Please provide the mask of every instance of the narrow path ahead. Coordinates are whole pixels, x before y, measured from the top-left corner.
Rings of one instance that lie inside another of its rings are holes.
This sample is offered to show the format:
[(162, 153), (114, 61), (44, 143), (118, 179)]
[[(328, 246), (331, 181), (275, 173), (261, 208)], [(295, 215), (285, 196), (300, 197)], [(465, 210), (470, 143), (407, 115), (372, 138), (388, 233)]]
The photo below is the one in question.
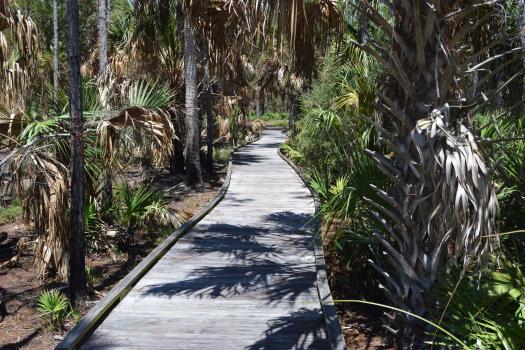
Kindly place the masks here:
[(309, 192), (295, 172), (276, 153), (285, 136), (278, 130), (267, 130), (261, 140), (240, 150), (235, 154), (230, 187), (222, 202), (188, 234), (179, 241), (140, 281), (118, 305), (84, 344), (83, 349), (224, 349), (267, 350), (294, 349), (328, 349), (316, 285), (316, 272), (312, 236), (305, 231), (304, 226), (314, 214), (314, 204)]

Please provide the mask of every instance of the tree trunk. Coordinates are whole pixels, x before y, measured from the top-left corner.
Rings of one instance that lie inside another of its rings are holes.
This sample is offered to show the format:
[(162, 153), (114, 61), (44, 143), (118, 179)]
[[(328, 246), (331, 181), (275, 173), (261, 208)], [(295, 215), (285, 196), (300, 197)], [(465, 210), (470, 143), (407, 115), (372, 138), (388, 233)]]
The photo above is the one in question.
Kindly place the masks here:
[(204, 81), (206, 89), (205, 102), (207, 117), (207, 129), (206, 133), (207, 153), (206, 165), (208, 174), (213, 174), (213, 142), (214, 120), (212, 105), (212, 87), (209, 69), (210, 61), (208, 51), (206, 59)]
[(134, 228), (131, 226), (127, 228), (126, 233), (126, 242), (128, 253), (128, 255), (127, 264), (130, 269), (134, 267), (136, 260), (136, 254), (134, 242)]
[(261, 107), (261, 113), (263, 117), (265, 113), (265, 105), (266, 99), (266, 95), (263, 90), (260, 102), (261, 106), (260, 109)]
[(173, 154), (171, 158), (170, 165), (170, 172), (173, 174), (184, 174), (184, 165), (185, 161), (184, 154), (184, 147), (182, 142), (178, 138), (174, 138), (173, 141)]
[(186, 183), (191, 186), (199, 186), (202, 182), (202, 177), (199, 157), (200, 145), (198, 106), (197, 101), (197, 88), (198, 84), (197, 75), (197, 55), (194, 29), (188, 14), (184, 12), (184, 60), (185, 82), (185, 100), (187, 129), (185, 149), (185, 157)]
[[(386, 156), (377, 152), (369, 152), (382, 170), (392, 181), (392, 186), (384, 190), (372, 187), (376, 193), (376, 201), (364, 199), (380, 213), (369, 211), (384, 227), (382, 232), (373, 233), (387, 255), (388, 265), (371, 263), (385, 278), (384, 289), (393, 304), (422, 317), (428, 317), (431, 309), (435, 307), (431, 299), (440, 275), (453, 263), (464, 268), (483, 263), (483, 257), (491, 250), (490, 240), (485, 238), (494, 233), (497, 199), (482, 154), (474, 142), (475, 138), (467, 129), (469, 119), (482, 97), (478, 91), (472, 100), (464, 100), (464, 94), (471, 86), (470, 74), (463, 69), (471, 61), (470, 52), (487, 52), (486, 45), (498, 39), (480, 34), (491, 32), (480, 19), (496, 9), (496, 4), (486, 5), (481, 12), (466, 13), (467, 18), (456, 20), (453, 15), (456, 8), (447, 2), (443, 6), (419, 0), (395, 1), (391, 15), (396, 24), (391, 28), (376, 7), (363, 2), (368, 19), (390, 37), (388, 56), (368, 39), (360, 47), (383, 63), (389, 75), (381, 84), (377, 108), (382, 113), (381, 123), (374, 124), (393, 154)], [(398, 324), (400, 349), (423, 349), (425, 325), (417, 318), (401, 316)], [(472, 24), (465, 36), (461, 39), (455, 35), (467, 23)], [(472, 48), (468, 54), (464, 47)]]
[(257, 119), (261, 119), (264, 113), (264, 88), (258, 86), (256, 89), (256, 113)]
[(70, 248), (70, 272), (69, 283), (71, 299), (73, 303), (84, 296), (86, 292), (85, 269), (84, 224), (84, 130), (81, 95), (80, 54), (79, 46), (80, 42), (79, 27), (79, 17), (78, 0), (68, 0), (67, 5), (68, 27), (68, 57), (70, 84), (69, 98), (70, 100), (70, 127), (71, 137), (70, 141), (71, 155), (71, 225)]
[(289, 94), (289, 123), (288, 128), (289, 126), (289, 132), (293, 134), (295, 130), (295, 126), (298, 113), (298, 100), (296, 94), (293, 92)]
[[(109, 8), (109, 0), (98, 0), (98, 35), (99, 57), (99, 78), (102, 85), (106, 80), (108, 57), (108, 40), (107, 36)], [(110, 208), (113, 203), (113, 176), (110, 167), (108, 166), (103, 175), (103, 185), (101, 197), (101, 203), (103, 208)]]
[(53, 0), (53, 85), (55, 92), (59, 90), (59, 42), (58, 19), (58, 0)]
[(108, 27), (108, 10), (109, 0), (98, 0), (98, 34), (99, 56), (99, 76), (104, 77), (107, 71), (108, 53), (107, 31)]

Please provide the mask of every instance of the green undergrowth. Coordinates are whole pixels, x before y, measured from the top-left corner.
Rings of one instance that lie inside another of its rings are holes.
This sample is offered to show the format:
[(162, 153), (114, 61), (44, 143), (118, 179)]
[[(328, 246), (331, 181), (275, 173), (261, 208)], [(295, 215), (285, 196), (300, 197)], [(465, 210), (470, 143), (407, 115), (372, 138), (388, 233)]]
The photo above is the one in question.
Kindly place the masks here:
[(4, 225), (10, 223), (11, 223), (22, 216), (22, 208), (20, 200), (17, 199), (5, 207), (0, 207), (0, 225)]
[(222, 163), (227, 163), (233, 151), (233, 147), (229, 146), (225, 146), (227, 147), (220, 147), (214, 148), (213, 153), (213, 158), (215, 162)]

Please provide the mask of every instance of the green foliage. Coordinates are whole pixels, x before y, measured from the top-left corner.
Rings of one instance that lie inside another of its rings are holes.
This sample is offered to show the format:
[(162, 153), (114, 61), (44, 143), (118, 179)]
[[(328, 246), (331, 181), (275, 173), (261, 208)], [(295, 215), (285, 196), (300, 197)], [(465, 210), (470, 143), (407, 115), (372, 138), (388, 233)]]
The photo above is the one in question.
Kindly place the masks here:
[(0, 207), (0, 225), (2, 225), (10, 223), (19, 218), (22, 216), (22, 208), (20, 200), (17, 199), (4, 208)]
[(223, 164), (228, 162), (233, 150), (233, 147), (229, 146), (226, 146), (222, 147), (215, 147), (213, 151), (213, 155), (214, 161), (219, 163), (223, 163)]
[(507, 230), (525, 228), (525, 115), (520, 118), (515, 118), (502, 116), (496, 117), (487, 113), (477, 115), (474, 121), (475, 125), (479, 130), (483, 145), (491, 159), (494, 166), (493, 179), (499, 188), (498, 197), (501, 207), (502, 229)]
[(37, 303), (37, 309), (43, 319), (44, 318), (48, 322), (50, 327), (54, 328), (62, 326), (69, 314), (68, 309), (69, 311), (70, 307), (68, 300), (58, 289), (53, 289), (42, 292), (38, 298)]
[(178, 227), (185, 221), (178, 214), (167, 207), (168, 202), (164, 198), (162, 194), (153, 190), (147, 185), (142, 185), (135, 189), (125, 182), (118, 189), (116, 193), (117, 201), (116, 208), (117, 218), (120, 224), (127, 229), (128, 234), (132, 235), (137, 228), (144, 227), (149, 224), (157, 225), (170, 225), (174, 227)]
[(262, 120), (266, 122), (271, 121), (284, 121), (288, 122), (289, 113), (285, 112), (266, 112), (259, 118), (257, 118), (256, 114), (252, 111), (249, 116), (250, 120), (254, 120), (258, 119)]
[(146, 228), (149, 230), (165, 226), (177, 227), (181, 226), (185, 219), (176, 212), (167, 207), (168, 202), (166, 201), (161, 193), (150, 189), (149, 185), (142, 185), (137, 188), (133, 188), (127, 183), (121, 184), (116, 192), (116, 198), (117, 202), (115, 208), (117, 220), (126, 229), (126, 234), (128, 254), (128, 263), (132, 265), (135, 261), (134, 240), (135, 233), (137, 229)]
[(86, 265), (85, 269), (85, 273), (86, 283), (89, 287), (93, 287), (95, 283), (96, 279), (96, 275), (95, 271), (90, 265)]
[(282, 146), (282, 150), (295, 162), (301, 164), (307, 172), (311, 185), (320, 197), (321, 203), (320, 215), (322, 215), (325, 233), (333, 232), (329, 247), (339, 252), (344, 263), (362, 264), (369, 256), (372, 251), (368, 248), (375, 245), (371, 235), (372, 231), (383, 230), (371, 215), (371, 211), (364, 199), (370, 198), (380, 202), (370, 184), (386, 189), (389, 184), (372, 159), (364, 153), (366, 148), (374, 150), (382, 149), (370, 124), (362, 118), (362, 115), (372, 116), (375, 84), (373, 61), (359, 51), (348, 51), (341, 54), (331, 52), (311, 90), (302, 96), (301, 101), (303, 114), (298, 124), (298, 133), (290, 143)]
[(84, 218), (84, 228), (86, 244), (86, 248), (88, 252), (96, 251), (107, 247), (106, 243), (103, 236), (104, 223), (101, 218), (101, 214), (100, 209), (96, 200), (91, 197), (85, 205)]
[(295, 149), (294, 149), (292, 145), (285, 143), (280, 146), (280, 151), (296, 164), (300, 165), (303, 163), (304, 159), (303, 154)]
[[(463, 278), (453, 296), (442, 323), (453, 333), (460, 336), (471, 348), (494, 349), (502, 350), (521, 349), (525, 348), (525, 277), (519, 263), (504, 258), (493, 271), (488, 271), (480, 276), (470, 275)], [(437, 298), (439, 305), (444, 305), (449, 300), (459, 275), (456, 273), (445, 277)], [(450, 344), (452, 339), (442, 334), (437, 334), (438, 343)], [(443, 309), (439, 308), (433, 316), (438, 319)]]
[(55, 136), (57, 132), (61, 126), (61, 122), (69, 118), (64, 116), (62, 117), (55, 117), (43, 119), (36, 119), (30, 120), (23, 130), (19, 137), (20, 140), (28, 144), (34, 141), (39, 137), (50, 136)]
[(167, 107), (172, 102), (173, 94), (167, 85), (161, 84), (157, 82), (151, 82), (142, 80), (134, 83), (130, 87), (127, 96), (129, 106), (141, 107), (151, 109)]

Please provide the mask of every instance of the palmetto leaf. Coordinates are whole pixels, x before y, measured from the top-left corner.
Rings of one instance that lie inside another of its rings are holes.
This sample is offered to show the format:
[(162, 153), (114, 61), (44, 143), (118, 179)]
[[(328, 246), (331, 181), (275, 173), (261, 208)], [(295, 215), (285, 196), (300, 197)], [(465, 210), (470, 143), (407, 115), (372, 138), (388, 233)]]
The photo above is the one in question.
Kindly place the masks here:
[(128, 106), (117, 114), (100, 122), (97, 128), (98, 138), (103, 151), (103, 158), (110, 163), (115, 159), (123, 136), (127, 130), (132, 130), (136, 144), (141, 146), (144, 152), (152, 152), (155, 165), (164, 163), (174, 149), (172, 140), (176, 137), (170, 115), (167, 108), (172, 99), (172, 95), (168, 88), (154, 83), (148, 83), (143, 81), (131, 84), (128, 97)]
[(173, 97), (173, 93), (165, 85), (143, 81), (139, 81), (131, 85), (127, 93), (128, 105), (131, 107), (141, 107), (147, 109), (163, 109), (168, 107), (172, 101)]

